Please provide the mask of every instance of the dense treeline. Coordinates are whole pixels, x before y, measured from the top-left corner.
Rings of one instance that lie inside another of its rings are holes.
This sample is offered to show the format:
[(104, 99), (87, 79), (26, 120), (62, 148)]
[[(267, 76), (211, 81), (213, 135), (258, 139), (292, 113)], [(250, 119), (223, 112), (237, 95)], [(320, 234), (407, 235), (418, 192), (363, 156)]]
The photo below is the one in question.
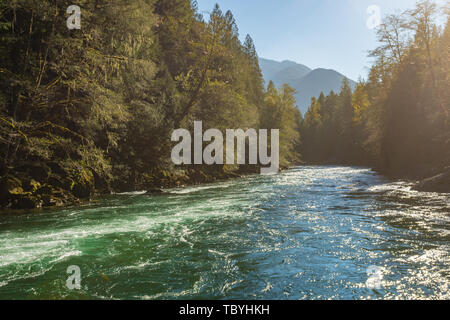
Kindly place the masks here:
[(57, 205), (91, 197), (95, 193), (155, 188), (212, 181), (259, 170), (253, 166), (174, 166), (170, 158), (172, 146), (171, 131), (184, 127), (192, 132), (194, 120), (202, 120), (204, 128), (249, 128), (280, 129), (280, 163), (283, 168), (300, 161), (300, 157), (309, 162), (369, 165), (391, 175), (419, 177), (441, 170), (450, 164), (450, 47), (450, 27), (448, 22), (442, 31), (435, 21), (440, 9), (430, 1), (419, 2), (416, 8), (398, 15), (388, 16), (377, 32), (381, 46), (371, 53), (377, 59), (366, 81), (361, 81), (353, 92), (345, 80), (340, 92), (314, 98), (303, 120), (295, 105), (294, 90), (286, 85), (277, 89), (271, 82), (265, 89), (254, 44), (249, 35), (241, 44), (236, 23), (231, 12), (223, 13), (217, 5), (206, 20), (197, 12), (196, 3), (188, 0), (77, 1), (82, 10), (81, 30), (69, 30), (66, 25), (68, 1), (16, 0), (0, 2), (0, 168), (0, 207), (23, 208)]
[[(303, 154), (305, 160), (318, 163), (340, 163), (366, 165), (372, 166), (389, 175), (418, 178), (433, 174), (450, 165), (450, 25), (448, 17), (448, 8), (440, 8), (430, 1), (420, 1), (415, 9), (387, 17), (377, 31), (380, 47), (370, 53), (377, 60), (370, 72), (367, 81), (360, 81), (353, 93), (345, 80), (340, 94), (331, 93), (327, 96), (322, 95), (313, 99), (302, 126)], [(440, 28), (436, 21), (446, 15), (447, 21), (445, 28)]]
[(76, 1), (82, 9), (81, 30), (69, 30), (66, 25), (67, 9), (73, 1), (14, 0), (0, 2), (0, 206), (18, 208), (56, 205), (92, 196), (96, 192), (122, 191), (209, 181), (256, 169), (243, 166), (175, 167), (170, 160), (171, 132), (178, 127), (192, 130), (193, 120), (202, 120), (204, 128), (281, 128), (281, 165), (286, 166), (299, 160), (298, 147), (301, 116), (295, 107), (292, 89), (287, 87), (277, 90), (272, 85), (265, 91), (254, 44), (249, 36), (241, 44), (232, 12), (223, 13), (216, 5), (207, 22), (197, 13), (196, 4), (187, 0), (133, 0)]

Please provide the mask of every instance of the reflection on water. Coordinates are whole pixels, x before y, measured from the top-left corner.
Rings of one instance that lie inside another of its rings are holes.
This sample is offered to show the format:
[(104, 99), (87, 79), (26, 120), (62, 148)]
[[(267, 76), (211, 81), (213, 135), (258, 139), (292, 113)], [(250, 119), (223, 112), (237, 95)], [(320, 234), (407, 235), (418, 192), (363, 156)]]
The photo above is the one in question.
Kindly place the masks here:
[[(215, 184), (173, 190), (166, 196), (146, 196), (139, 192), (111, 196), (91, 205), (33, 214), (9, 214), (0, 216), (0, 298), (15, 299), (77, 298), (152, 299), (349, 299), (449, 299), (450, 265), (450, 195), (414, 192), (407, 183), (392, 183), (368, 169), (349, 167), (300, 167), (275, 176), (257, 176)], [(67, 269), (72, 264), (81, 268), (81, 290), (70, 290), (66, 287)], [(379, 287), (366, 286), (372, 265), (381, 270)]]

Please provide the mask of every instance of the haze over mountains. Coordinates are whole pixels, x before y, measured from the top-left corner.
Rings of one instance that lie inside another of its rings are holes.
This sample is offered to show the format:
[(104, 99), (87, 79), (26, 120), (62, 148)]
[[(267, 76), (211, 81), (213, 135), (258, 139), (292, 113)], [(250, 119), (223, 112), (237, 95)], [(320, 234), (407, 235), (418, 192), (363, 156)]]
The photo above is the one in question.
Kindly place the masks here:
[[(307, 111), (312, 97), (318, 97), (322, 91), (326, 95), (331, 91), (338, 93), (340, 90), (342, 82), (345, 76), (333, 70), (320, 68), (313, 70), (304, 65), (289, 61), (278, 62), (273, 60), (261, 58), (259, 60), (262, 73), (267, 85), (271, 79), (277, 87), (287, 83), (297, 91), (295, 97), (299, 108), (303, 114)], [(349, 79), (352, 88), (356, 87), (356, 82)]]

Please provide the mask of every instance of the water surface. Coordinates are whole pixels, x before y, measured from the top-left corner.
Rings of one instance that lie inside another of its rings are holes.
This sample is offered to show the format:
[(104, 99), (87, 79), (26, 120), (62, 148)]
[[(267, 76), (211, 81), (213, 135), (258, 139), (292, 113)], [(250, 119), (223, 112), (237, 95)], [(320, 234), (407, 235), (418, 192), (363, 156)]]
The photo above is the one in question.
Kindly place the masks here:
[[(148, 196), (138, 193), (113, 195), (87, 206), (24, 214), (4, 214), (0, 216), (0, 299), (292, 299), (450, 299), (450, 195), (414, 192), (407, 183), (391, 182), (368, 169), (351, 167), (300, 167), (275, 176), (256, 176), (219, 183), (171, 190), (170, 195)], [(81, 270), (81, 290), (69, 290), (66, 285), (67, 267), (77, 265)], [(381, 275), (378, 288), (367, 287), (368, 269), (373, 266), (377, 267)]]

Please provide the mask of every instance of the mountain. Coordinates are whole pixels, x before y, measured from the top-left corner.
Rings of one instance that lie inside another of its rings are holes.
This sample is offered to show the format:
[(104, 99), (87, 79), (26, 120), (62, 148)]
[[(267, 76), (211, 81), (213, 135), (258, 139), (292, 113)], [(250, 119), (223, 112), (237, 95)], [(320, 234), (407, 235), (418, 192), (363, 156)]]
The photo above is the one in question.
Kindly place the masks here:
[[(307, 111), (312, 97), (318, 97), (322, 91), (325, 95), (332, 91), (339, 93), (342, 82), (345, 76), (334, 70), (320, 68), (313, 70), (304, 65), (289, 61), (277, 62), (277, 61), (260, 58), (260, 65), (266, 85), (271, 79), (277, 87), (285, 83), (296, 89), (297, 93), (295, 96), (299, 108), (303, 114)], [(355, 81), (349, 79), (350, 85), (354, 89), (356, 85)]]
[[(323, 69), (319, 68), (314, 70), (302, 77), (289, 83), (297, 92), (295, 96), (299, 107), (303, 114), (306, 112), (310, 104), (312, 97), (318, 97), (322, 91), (326, 95), (333, 91), (338, 94), (341, 88), (342, 82), (346, 77), (336, 71), (328, 69)], [(356, 82), (349, 79), (350, 85), (353, 90), (356, 86)]]
[(271, 80), (278, 86), (291, 81), (296, 80), (312, 71), (311, 69), (306, 66), (293, 62), (288, 60), (281, 62), (260, 58), (259, 61), (261, 69), (263, 73), (264, 79), (267, 83)]

